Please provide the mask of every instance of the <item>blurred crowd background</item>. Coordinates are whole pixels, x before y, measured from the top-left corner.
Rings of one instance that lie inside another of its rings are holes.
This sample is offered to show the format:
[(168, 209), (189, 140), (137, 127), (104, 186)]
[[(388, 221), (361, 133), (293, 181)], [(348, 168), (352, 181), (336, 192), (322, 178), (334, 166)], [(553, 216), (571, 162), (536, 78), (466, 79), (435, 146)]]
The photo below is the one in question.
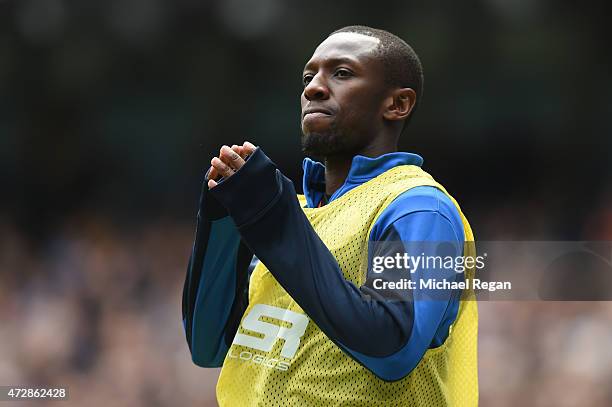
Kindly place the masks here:
[[(400, 144), (403, 150), (422, 154), (427, 169), (459, 200), (479, 240), (612, 240), (612, 58), (608, 43), (612, 6), (605, 2), (483, 0), (418, 2), (288, 1), (111, 0), (107, 1), (45, 0), (0, 1), (0, 385), (69, 385), (72, 405), (102, 406), (213, 405), (217, 371), (193, 366), (183, 334), (180, 313), (182, 285), (194, 230), (194, 219), (204, 171), (220, 145), (251, 141), (262, 148), (300, 188), (299, 101), (303, 65), (327, 34), (345, 25), (364, 24), (389, 30), (405, 39), (419, 53), (425, 69), (424, 99)], [(479, 341), (481, 406), (612, 406), (612, 302), (482, 302)]]

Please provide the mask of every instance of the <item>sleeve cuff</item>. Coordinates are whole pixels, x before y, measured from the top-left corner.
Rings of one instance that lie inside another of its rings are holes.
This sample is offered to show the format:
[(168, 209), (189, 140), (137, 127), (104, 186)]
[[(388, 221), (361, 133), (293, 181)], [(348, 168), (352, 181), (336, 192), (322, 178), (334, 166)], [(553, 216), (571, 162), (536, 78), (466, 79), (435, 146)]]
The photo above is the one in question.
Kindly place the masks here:
[(257, 148), (254, 153), (250, 156), (242, 168), (230, 177), (221, 181), (208, 192), (226, 208), (238, 227), (250, 222), (260, 215), (278, 196), (281, 190), (278, 180), (276, 165), (265, 155), (261, 149)]

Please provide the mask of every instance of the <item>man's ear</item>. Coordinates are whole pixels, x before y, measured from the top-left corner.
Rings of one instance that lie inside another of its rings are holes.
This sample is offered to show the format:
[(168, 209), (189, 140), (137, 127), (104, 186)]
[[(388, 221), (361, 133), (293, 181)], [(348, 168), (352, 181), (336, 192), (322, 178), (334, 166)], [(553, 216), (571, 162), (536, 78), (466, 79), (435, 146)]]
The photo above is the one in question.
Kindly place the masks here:
[(411, 88), (400, 88), (392, 91), (391, 95), (389, 95), (385, 101), (385, 109), (382, 116), (387, 120), (396, 121), (406, 119), (410, 114), (416, 103), (416, 92)]

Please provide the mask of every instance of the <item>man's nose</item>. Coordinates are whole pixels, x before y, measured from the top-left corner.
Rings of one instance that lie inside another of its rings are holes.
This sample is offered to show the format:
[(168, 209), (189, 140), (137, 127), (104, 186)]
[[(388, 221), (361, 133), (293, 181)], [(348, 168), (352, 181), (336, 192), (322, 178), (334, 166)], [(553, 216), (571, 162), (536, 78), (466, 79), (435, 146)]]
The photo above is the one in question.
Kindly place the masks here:
[(307, 100), (314, 100), (327, 99), (329, 96), (329, 90), (328, 88), (322, 79), (320, 74), (316, 74), (312, 79), (306, 86), (304, 90), (304, 95)]

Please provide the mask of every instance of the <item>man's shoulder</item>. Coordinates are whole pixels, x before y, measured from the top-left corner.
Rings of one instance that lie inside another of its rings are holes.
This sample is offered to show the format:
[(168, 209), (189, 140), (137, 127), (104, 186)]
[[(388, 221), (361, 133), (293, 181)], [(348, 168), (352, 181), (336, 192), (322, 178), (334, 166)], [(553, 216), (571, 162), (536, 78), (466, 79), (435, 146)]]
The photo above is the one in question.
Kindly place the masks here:
[(429, 211), (436, 211), (444, 214), (450, 212), (458, 212), (450, 197), (441, 190), (434, 186), (417, 186), (401, 193), (389, 204), (385, 210), (393, 213), (397, 216), (403, 216), (412, 212)]
[(413, 214), (426, 213), (434, 213), (439, 214), (441, 218), (445, 219), (451, 223), (454, 227), (459, 228), (462, 223), (460, 214), (457, 208), (448, 195), (438, 188), (434, 186), (417, 186), (401, 193), (382, 211), (375, 224), (372, 232), (376, 236), (376, 231), (381, 232), (389, 226), (400, 219)]

